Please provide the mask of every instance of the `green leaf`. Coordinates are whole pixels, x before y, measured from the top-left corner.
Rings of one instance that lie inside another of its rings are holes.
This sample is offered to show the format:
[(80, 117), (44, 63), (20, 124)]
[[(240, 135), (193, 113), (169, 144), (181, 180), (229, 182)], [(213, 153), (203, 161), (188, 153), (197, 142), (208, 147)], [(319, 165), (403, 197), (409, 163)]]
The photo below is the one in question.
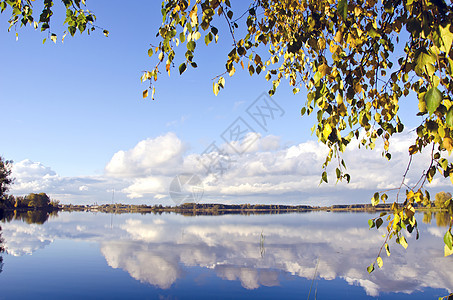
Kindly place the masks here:
[(196, 45), (195, 41), (191, 41), (187, 43), (187, 49), (191, 51), (195, 51), (194, 50), (196, 46)]
[(74, 26), (70, 26), (69, 25), (68, 30), (72, 37), (73, 35), (74, 37), (74, 35), (76, 32), (76, 27)]
[(185, 71), (187, 67), (186, 63), (182, 63), (179, 67), (179, 71), (180, 75)]
[(205, 44), (208, 45), (210, 44), (208, 43), (211, 43), (213, 39), (213, 36), (211, 32), (209, 32), (205, 37)]
[(306, 112), (306, 107), (303, 107), (301, 110), (301, 115), (303, 116)]
[(444, 242), (447, 247), (451, 250), (453, 250), (453, 239), (452, 235), (450, 231), (447, 231), (445, 235), (444, 236)]
[(449, 54), (453, 40), (453, 34), (450, 30), (451, 23), (445, 26), (446, 27), (439, 26), (440, 36), (442, 40), (442, 44), (440, 48), (440, 50), (446, 52), (444, 53)]
[(379, 257), (381, 256), (377, 257), (377, 263), (379, 268), (382, 268), (383, 265), (383, 261), (381, 257)]
[(433, 87), (427, 92), (426, 93), (424, 97), (428, 111), (431, 114), (438, 108), (442, 100), (442, 94), (438, 88), (437, 87)]
[(420, 48), (420, 49), (416, 51), (415, 55), (416, 61), (416, 65), (414, 69), (414, 70), (420, 77), (423, 73), (427, 73), (431, 77), (434, 69), (433, 65), (436, 61), (436, 56), (432, 52), (428, 50), (428, 51), (424, 48)]
[(340, 17), (341, 16), (344, 19), (342, 20), (346, 20), (347, 16), (348, 5), (347, 0), (341, 0), (338, 2), (338, 6), (337, 11)]
[(369, 229), (373, 228), (375, 225), (375, 223), (373, 219), (369, 219), (368, 221), (369, 227)]
[(154, 49), (150, 48), (149, 47), (148, 52), (149, 57), (151, 57), (153, 54), (153, 50)]
[(325, 171), (322, 173), (322, 180), (326, 182), (327, 183), (328, 183), (327, 174)]
[(370, 273), (374, 271), (374, 263), (372, 263), (367, 269), (368, 273)]
[(453, 127), (453, 105), (448, 111), (446, 115), (446, 123), (449, 127)]

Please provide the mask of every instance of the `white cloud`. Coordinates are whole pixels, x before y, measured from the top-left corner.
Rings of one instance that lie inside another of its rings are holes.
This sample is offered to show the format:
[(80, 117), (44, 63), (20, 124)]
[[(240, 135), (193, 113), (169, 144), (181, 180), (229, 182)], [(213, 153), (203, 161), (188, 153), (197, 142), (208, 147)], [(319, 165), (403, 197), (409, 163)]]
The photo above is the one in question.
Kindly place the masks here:
[(154, 176), (147, 176), (149, 177), (135, 179), (131, 185), (121, 191), (127, 194), (127, 197), (132, 199), (137, 198), (141, 198), (145, 195), (149, 195), (152, 197), (158, 197), (162, 194), (166, 194), (169, 186), (165, 184), (167, 180)]
[[(415, 138), (414, 133), (396, 135), (391, 141), (392, 160), (388, 161), (382, 157), (382, 145), (377, 143), (375, 151), (357, 148), (358, 142), (354, 140), (342, 155), (347, 165), (347, 171), (351, 176), (350, 184), (340, 183), (336, 184), (335, 169), (338, 163), (334, 157), (328, 170), (330, 183), (319, 185), (322, 165), (328, 152), (327, 146), (314, 141), (308, 141), (285, 148), (281, 146), (280, 137), (254, 135), (242, 145), (218, 145), (224, 153), (185, 154), (186, 146), (173, 132), (161, 136), (140, 141), (132, 149), (117, 151), (106, 166), (104, 175), (77, 177), (62, 177), (50, 168), (38, 162), (25, 160), (13, 165), (13, 175), (17, 180), (11, 192), (18, 194), (24, 194), (32, 192), (46, 192), (63, 201), (77, 202), (96, 199), (99, 203), (112, 201), (112, 191), (114, 187), (118, 202), (150, 201), (154, 203), (173, 204), (168, 195), (168, 188), (173, 178), (182, 173), (192, 173), (197, 175), (203, 180), (205, 202), (261, 202), (300, 203), (314, 205), (329, 205), (337, 203), (366, 203), (374, 191), (395, 188), (400, 184), (409, 159), (407, 148)], [(406, 178), (407, 185), (416, 183), (423, 171), (427, 169), (429, 161), (429, 150), (414, 156), (411, 167)], [(439, 190), (450, 187), (449, 180), (438, 177), (428, 187)], [(216, 160), (222, 162), (223, 174), (214, 175), (219, 164), (211, 163)], [(230, 146), (244, 152), (239, 155)], [(207, 167), (211, 167), (211, 173), (207, 172)]]
[(149, 175), (166, 174), (173, 173), (175, 168), (182, 164), (183, 155), (185, 147), (182, 141), (176, 137), (175, 133), (168, 133), (153, 139), (148, 139), (141, 141), (132, 149), (125, 151), (117, 151), (105, 168), (107, 175), (122, 177), (143, 177)]

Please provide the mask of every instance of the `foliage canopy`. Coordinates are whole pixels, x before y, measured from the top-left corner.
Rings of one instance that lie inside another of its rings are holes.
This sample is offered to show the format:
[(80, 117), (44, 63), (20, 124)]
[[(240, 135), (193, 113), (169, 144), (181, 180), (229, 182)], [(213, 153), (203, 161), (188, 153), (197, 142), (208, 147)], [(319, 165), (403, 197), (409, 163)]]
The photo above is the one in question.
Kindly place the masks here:
[[(431, 182), (436, 174), (453, 179), (453, 165), (446, 159), (453, 148), (453, 53), (451, 49), (453, 38), (452, 28), (453, 8), (441, 0), (384, 0), (381, 4), (374, 0), (324, 0), (252, 1), (245, 12), (234, 11), (229, 0), (199, 1), (172, 0), (162, 2), (163, 22), (157, 33), (160, 39), (158, 46), (150, 48), (148, 54), (157, 56), (157, 63), (153, 70), (144, 73), (141, 80), (149, 80), (152, 91), (163, 61), (168, 74), (174, 64), (175, 47), (182, 43), (186, 44), (185, 60), (177, 67), (181, 75), (189, 66), (196, 67), (195, 52), (197, 41), (203, 37), (206, 45), (219, 39), (219, 30), (211, 24), (215, 18), (225, 18), (234, 44), (226, 59), (226, 74), (233, 76), (238, 65), (253, 75), (262, 76), (273, 85), (268, 93), (273, 96), (282, 80), (286, 80), (297, 94), (305, 86), (308, 95), (300, 114), (316, 114), (317, 122), (312, 128), (321, 142), (329, 147), (321, 180), (327, 182), (327, 166), (334, 158), (338, 159), (337, 180), (351, 180), (341, 155), (352, 139), (358, 139), (362, 145), (373, 150), (378, 139), (384, 140), (383, 156), (390, 160), (389, 143), (392, 135), (403, 131), (404, 126), (399, 117), (399, 101), (411, 93), (417, 96), (420, 124), (417, 128), (417, 138), (408, 150), (410, 157), (428, 147), (431, 157), (427, 170), (413, 187), (406, 185), (404, 176), (399, 190), (407, 188), (405, 202), (398, 204), (398, 195), (393, 207), (393, 213), (388, 216), (387, 236), (383, 248), (390, 254), (387, 240), (393, 238), (406, 248), (407, 243), (401, 229), (418, 230), (414, 214), (416, 205), (431, 205), (429, 193), (423, 189), (425, 181)], [(371, 199), (374, 206), (387, 200), (388, 194), (376, 192)], [(445, 255), (452, 254), (451, 225), (445, 239)], [(213, 85), (215, 95), (226, 85), (222, 74)], [(381, 227), (384, 214), (370, 221), (370, 227)], [(246, 27), (245, 33), (238, 37), (235, 31), (241, 24)], [(382, 259), (379, 253), (376, 263), (381, 267)], [(369, 268), (370, 273), (374, 268), (374, 263)]]
[[(181, 75), (190, 67), (197, 68), (195, 57), (197, 43), (209, 44), (218, 41), (220, 33), (213, 21), (219, 19), (225, 23), (233, 43), (225, 62), (225, 73), (218, 75), (213, 83), (213, 91), (216, 96), (225, 85), (225, 75), (233, 76), (238, 68), (246, 69), (252, 75), (262, 76), (272, 85), (268, 94), (273, 95), (282, 81), (287, 81), (296, 95), (304, 87), (308, 92), (300, 114), (315, 114), (317, 120), (312, 129), (322, 143), (328, 146), (329, 152), (323, 165), (322, 181), (327, 182), (327, 167), (332, 160), (338, 161), (335, 179), (351, 181), (341, 154), (354, 138), (363, 146), (374, 150), (377, 140), (382, 140), (384, 147), (383, 156), (390, 160), (389, 144), (391, 136), (404, 130), (404, 126), (399, 116), (400, 101), (410, 94), (415, 96), (420, 123), (416, 130), (417, 136), (408, 150), (409, 159), (408, 171), (414, 154), (428, 150), (431, 158), (427, 163), (426, 171), (415, 185), (410, 186), (406, 184), (404, 175), (390, 214), (386, 217), (388, 233), (382, 248), (390, 255), (387, 241), (393, 239), (406, 248), (407, 243), (401, 229), (418, 233), (414, 207), (418, 205), (430, 206), (430, 195), (424, 188), (425, 181), (431, 182), (435, 176), (449, 177), (453, 181), (453, 164), (447, 159), (453, 148), (453, 70), (452, 31), (453, 7), (442, 0), (324, 0), (250, 0), (246, 11), (236, 11), (228, 0), (167, 0), (162, 2), (162, 24), (157, 33), (158, 45), (150, 48), (147, 53), (157, 61), (152, 70), (143, 73), (142, 80), (149, 82), (149, 88), (143, 92), (143, 97), (154, 96), (156, 80), (162, 71), (169, 73), (175, 67)], [(37, 23), (33, 20), (30, 0), (23, 1), (2, 0), (0, 4), (2, 13), (9, 5), (12, 9), (10, 24), (32, 24), (37, 28), (41, 23), (41, 30), (50, 30), (52, 1), (44, 0), (44, 9)], [(85, 0), (62, 0), (67, 12), (66, 24), (72, 36), (78, 30), (83, 33), (89, 24), (94, 31), (94, 14), (81, 8), (85, 4)], [(453, 253), (451, 223), (445, 237), (445, 256)], [(386, 201), (388, 197), (385, 191), (375, 193), (371, 199), (373, 206)], [(185, 45), (184, 61), (175, 62), (177, 46)], [(379, 228), (384, 222), (382, 215), (369, 221), (370, 227)], [(376, 264), (382, 266), (381, 250), (376, 260), (369, 268), (370, 273)], [(407, 189), (403, 203), (398, 199), (401, 189)], [(240, 37), (237, 32), (240, 26), (242, 30)]]
[(4, 160), (0, 155), (0, 200), (3, 201), (6, 196), (6, 192), (9, 190), (9, 186), (12, 184), (13, 180), (11, 177), (11, 173), (12, 161)]

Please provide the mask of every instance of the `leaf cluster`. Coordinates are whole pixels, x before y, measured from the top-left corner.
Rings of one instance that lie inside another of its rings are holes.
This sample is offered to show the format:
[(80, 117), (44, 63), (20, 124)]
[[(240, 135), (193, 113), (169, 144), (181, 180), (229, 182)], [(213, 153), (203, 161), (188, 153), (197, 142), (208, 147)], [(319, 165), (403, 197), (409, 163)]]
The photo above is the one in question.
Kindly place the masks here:
[[(51, 20), (53, 13), (54, 1), (50, 0), (43, 0), (44, 5), (39, 17), (34, 17), (33, 8), (33, 2), (36, 0), (2, 0), (0, 3), (0, 12), (3, 13), (9, 8), (11, 12), (8, 31), (10, 31), (14, 26), (15, 30), (19, 24), (20, 27), (29, 25), (32, 26), (36, 29), (40, 28), (41, 31), (48, 31), (48, 36), (55, 44), (57, 40), (57, 34), (51, 31)], [(61, 2), (64, 6), (66, 11), (66, 17), (64, 21), (68, 30), (63, 33), (62, 42), (68, 32), (73, 37), (78, 30), (82, 34), (86, 29), (89, 35), (91, 31), (101, 27), (94, 25), (97, 16), (86, 8), (86, 0), (61, 0)], [(104, 35), (108, 36), (109, 32), (102, 28)], [(16, 38), (19, 36), (16, 30)], [(47, 39), (46, 37), (43, 41), (44, 44)]]
[[(330, 149), (323, 166), (321, 182), (328, 182), (328, 166), (334, 159), (338, 163), (335, 171), (336, 179), (350, 181), (342, 154), (353, 139), (359, 140), (359, 146), (374, 150), (379, 140), (383, 145), (382, 157), (391, 160), (390, 137), (405, 130), (400, 117), (400, 101), (404, 101), (408, 95), (416, 99), (420, 124), (416, 129), (417, 136), (408, 150), (410, 161), (398, 191), (392, 212), (386, 218), (388, 235), (383, 246), (389, 255), (387, 240), (394, 238), (397, 243), (407, 247), (406, 239), (401, 233), (402, 228), (410, 232), (418, 227), (414, 216), (415, 206), (430, 206), (429, 194), (424, 188), (425, 182), (431, 182), (437, 174), (453, 180), (453, 164), (447, 159), (453, 148), (453, 68), (452, 33), (453, 7), (440, 0), (373, 0), (263, 0), (249, 1), (249, 8), (237, 17), (228, 0), (167, 0), (162, 3), (163, 22), (157, 33), (159, 44), (149, 50), (150, 56), (157, 55), (159, 60), (153, 70), (144, 73), (141, 81), (149, 81), (154, 96), (156, 80), (160, 71), (160, 63), (165, 60), (165, 70), (169, 73), (174, 64), (175, 48), (182, 43), (186, 43), (185, 61), (178, 65), (180, 74), (193, 65), (197, 40), (204, 36), (205, 45), (218, 38), (219, 30), (211, 24), (214, 19), (224, 20), (234, 44), (225, 61), (225, 73), (217, 76), (213, 83), (213, 91), (216, 96), (225, 85), (223, 74), (234, 75), (238, 66), (248, 71), (250, 75), (262, 76), (272, 85), (268, 94), (273, 95), (282, 81), (286, 81), (297, 95), (304, 87), (307, 93), (300, 115), (315, 114), (317, 119), (311, 131)], [(407, 186), (405, 179), (414, 154), (424, 151), (427, 146), (431, 154), (426, 170), (415, 185)], [(377, 192), (372, 199), (373, 206), (388, 199), (386, 192)], [(381, 217), (370, 220), (370, 227), (379, 228), (385, 221)], [(407, 188), (404, 203), (398, 203), (398, 195), (402, 188)], [(239, 37), (234, 30), (242, 26), (246, 29)], [(378, 255), (377, 264), (382, 267), (382, 258)], [(144, 97), (149, 96), (146, 89)]]

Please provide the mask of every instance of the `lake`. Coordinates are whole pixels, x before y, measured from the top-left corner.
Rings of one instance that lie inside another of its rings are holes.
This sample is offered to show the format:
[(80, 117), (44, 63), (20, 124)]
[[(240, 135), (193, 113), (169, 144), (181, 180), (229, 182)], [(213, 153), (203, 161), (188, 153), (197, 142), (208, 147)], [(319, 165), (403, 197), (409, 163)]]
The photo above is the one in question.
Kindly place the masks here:
[(440, 215), (417, 213), (421, 238), (415, 241), (415, 234), (406, 234), (409, 245), (407, 250), (392, 241), (390, 245), (391, 257), (383, 254), (384, 266), (368, 275), (366, 268), (375, 258), (382, 244), (385, 230), (368, 229), (367, 221), (375, 214), (318, 212), (265, 215), (184, 216), (176, 214), (113, 214), (86, 212), (60, 212), (49, 217), (31, 213), (9, 217), (1, 223), (4, 248), (2, 271), (0, 275), (0, 299), (219, 299), (223, 298), (294, 299), (434, 299), (449, 294), (453, 289), (453, 257), (443, 257), (443, 236), (446, 230), (445, 216)]

